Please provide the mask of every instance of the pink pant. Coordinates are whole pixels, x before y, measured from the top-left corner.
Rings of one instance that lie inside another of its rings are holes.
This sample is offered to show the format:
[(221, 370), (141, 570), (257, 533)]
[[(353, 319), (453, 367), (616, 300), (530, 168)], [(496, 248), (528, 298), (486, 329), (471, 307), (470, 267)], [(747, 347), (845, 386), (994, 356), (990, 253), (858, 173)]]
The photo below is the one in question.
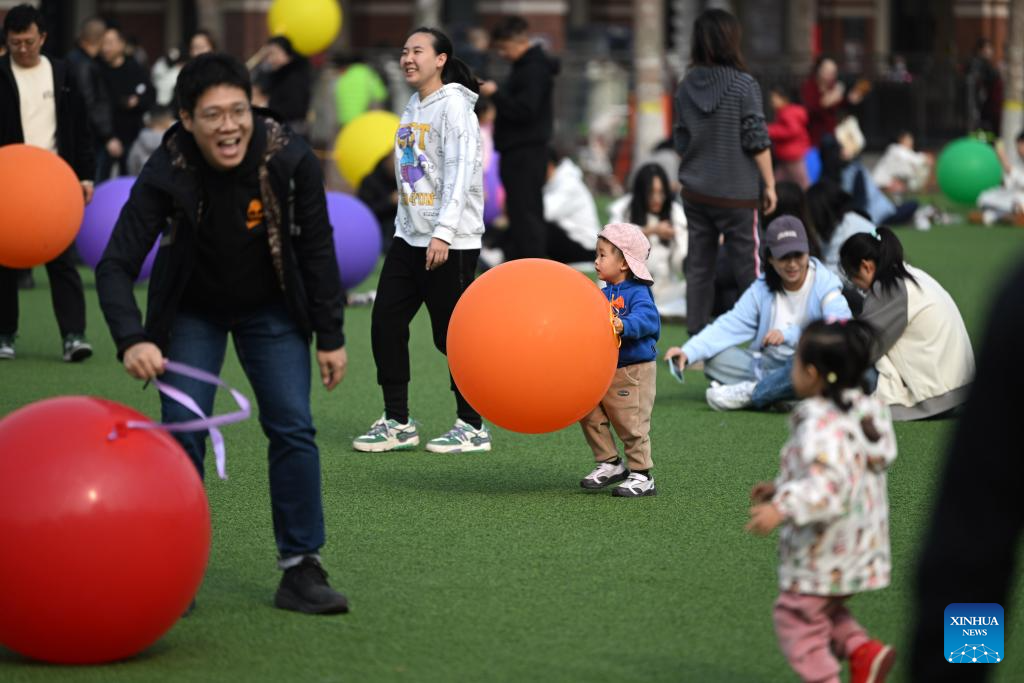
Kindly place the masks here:
[(840, 666), (837, 658), (847, 658), (859, 647), (868, 642), (869, 638), (863, 628), (858, 624), (844, 605), (846, 597), (829, 597), (783, 592), (774, 604), (773, 621), (781, 649), (795, 672), (807, 683), (839, 683)]

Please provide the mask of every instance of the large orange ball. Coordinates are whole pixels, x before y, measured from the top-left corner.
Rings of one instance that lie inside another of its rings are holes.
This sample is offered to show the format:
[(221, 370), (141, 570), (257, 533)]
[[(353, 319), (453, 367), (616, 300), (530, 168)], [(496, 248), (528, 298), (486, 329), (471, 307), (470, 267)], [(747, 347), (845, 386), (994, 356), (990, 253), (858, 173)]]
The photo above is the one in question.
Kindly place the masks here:
[(619, 352), (611, 325), (609, 303), (592, 280), (564, 264), (542, 259), (524, 259), (503, 264), (480, 276), (462, 295), (453, 313), (448, 330), (447, 349), (452, 376), (464, 397), (483, 417), (506, 429), (526, 433), (543, 433), (558, 430), (581, 420), (598, 404), (612, 382)]
[(44, 149), (22, 144), (0, 146), (0, 186), (3, 198), (3, 207), (0, 211), (0, 264), (12, 268), (28, 268), (51, 261), (63, 252), (73, 241), (82, 222), (84, 207), (82, 189), (75, 173), (67, 163), (57, 155)]

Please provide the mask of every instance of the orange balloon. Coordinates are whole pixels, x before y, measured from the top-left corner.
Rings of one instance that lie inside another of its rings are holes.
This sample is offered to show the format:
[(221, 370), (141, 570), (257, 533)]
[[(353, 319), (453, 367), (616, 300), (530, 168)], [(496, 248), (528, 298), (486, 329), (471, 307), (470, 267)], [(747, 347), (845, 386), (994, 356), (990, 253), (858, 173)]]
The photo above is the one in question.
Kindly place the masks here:
[(62, 253), (73, 241), (82, 222), (84, 207), (82, 189), (75, 173), (61, 157), (42, 148), (21, 144), (0, 146), (0, 186), (4, 197), (3, 208), (0, 212), (0, 264), (12, 268), (28, 268), (49, 262)]
[(561, 263), (540, 259), (523, 259), (502, 264), (479, 277), (463, 294), (454, 311), (448, 328), (447, 349), (451, 374), (464, 397), (483, 417), (508, 430), (525, 433), (543, 433), (559, 430), (584, 418), (600, 401), (610, 385), (617, 367), (618, 349), (610, 321), (609, 303), (590, 278)]

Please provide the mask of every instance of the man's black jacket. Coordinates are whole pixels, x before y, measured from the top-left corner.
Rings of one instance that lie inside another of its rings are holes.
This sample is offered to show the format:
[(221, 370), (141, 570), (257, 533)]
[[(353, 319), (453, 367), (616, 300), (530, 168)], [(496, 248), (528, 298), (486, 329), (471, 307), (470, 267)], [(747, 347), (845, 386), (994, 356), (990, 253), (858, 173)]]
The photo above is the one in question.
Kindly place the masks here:
[[(57, 152), (72, 168), (80, 180), (92, 180), (95, 173), (94, 142), (84, 103), (80, 93), (75, 75), (64, 60), (48, 57), (52, 66), (56, 112), (56, 129)], [(25, 142), (17, 87), (11, 64), (11, 55), (0, 56), (0, 146)]]
[[(206, 163), (183, 152), (192, 137), (179, 123), (171, 128), (138, 177), (96, 270), (96, 283), (102, 309), (121, 357), (131, 345), (148, 340), (165, 349), (173, 322), (196, 260), (196, 249), (204, 204), (198, 163)], [(289, 313), (308, 338), (316, 333), (318, 350), (333, 350), (343, 346), (343, 296), (319, 161), (306, 143), (283, 125), (261, 112), (255, 113), (253, 136), (266, 135), (266, 150), (260, 163), (261, 194), (272, 261)], [(145, 257), (159, 236), (160, 245), (148, 286), (148, 302), (145, 324), (134, 297), (133, 286)]]
[(552, 94), (555, 76), (560, 68), (558, 61), (546, 54), (540, 46), (534, 44), (513, 64), (507, 80), (495, 93), (492, 98), (496, 107), (496, 115), (494, 137), (495, 147), (500, 153), (522, 147), (545, 147), (550, 143), (553, 127), (553, 103)]

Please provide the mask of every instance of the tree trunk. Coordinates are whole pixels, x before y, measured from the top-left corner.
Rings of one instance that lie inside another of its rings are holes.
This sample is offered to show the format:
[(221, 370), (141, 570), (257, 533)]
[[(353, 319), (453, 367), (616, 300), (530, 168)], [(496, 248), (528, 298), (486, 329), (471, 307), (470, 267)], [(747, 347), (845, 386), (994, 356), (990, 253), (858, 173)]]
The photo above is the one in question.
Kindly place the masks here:
[(1008, 33), (1005, 50), (1007, 69), (1001, 131), (1008, 155), (1016, 154), (1015, 140), (1024, 125), (1024, 0), (1011, 0)]
[(664, 137), (665, 118), (664, 103), (665, 71), (664, 66), (664, 0), (634, 0), (634, 66), (636, 77), (636, 100), (634, 164), (648, 155)]

